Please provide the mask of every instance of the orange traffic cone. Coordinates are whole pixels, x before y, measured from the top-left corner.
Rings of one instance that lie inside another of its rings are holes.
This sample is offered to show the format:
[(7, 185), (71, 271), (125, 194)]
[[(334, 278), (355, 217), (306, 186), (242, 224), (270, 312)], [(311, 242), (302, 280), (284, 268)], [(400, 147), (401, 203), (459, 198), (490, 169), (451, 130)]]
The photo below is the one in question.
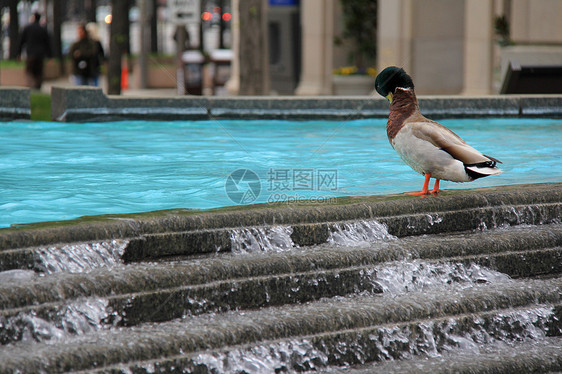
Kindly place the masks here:
[(129, 82), (128, 84), (129, 79), (129, 75), (127, 59), (123, 59), (121, 74), (121, 90), (125, 90), (129, 88)]

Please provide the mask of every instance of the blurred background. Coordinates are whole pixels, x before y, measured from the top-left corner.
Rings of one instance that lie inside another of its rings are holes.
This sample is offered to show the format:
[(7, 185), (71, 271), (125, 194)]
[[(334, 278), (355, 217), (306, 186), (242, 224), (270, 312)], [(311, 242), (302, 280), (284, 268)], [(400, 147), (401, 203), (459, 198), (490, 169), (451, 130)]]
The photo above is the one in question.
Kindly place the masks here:
[[(45, 80), (66, 83), (71, 72), (67, 50), (77, 38), (76, 27), (81, 23), (95, 23), (106, 57), (102, 67), (102, 87), (108, 94), (120, 94), (127, 90), (144, 89), (167, 89), (174, 94), (213, 95), (368, 95), (372, 93), (377, 72), (390, 65), (402, 66), (413, 77), (418, 94), (479, 95), (503, 93), (561, 93), (560, 70), (562, 63), (562, 0), (245, 0), (1, 0), (0, 7), (2, 24), (0, 58), (0, 86), (25, 86), (24, 65), (17, 57), (17, 44), (23, 28), (28, 24), (33, 13), (39, 12), (49, 33), (53, 55), (45, 64)], [(525, 74), (531, 76), (531, 83), (525, 81)]]

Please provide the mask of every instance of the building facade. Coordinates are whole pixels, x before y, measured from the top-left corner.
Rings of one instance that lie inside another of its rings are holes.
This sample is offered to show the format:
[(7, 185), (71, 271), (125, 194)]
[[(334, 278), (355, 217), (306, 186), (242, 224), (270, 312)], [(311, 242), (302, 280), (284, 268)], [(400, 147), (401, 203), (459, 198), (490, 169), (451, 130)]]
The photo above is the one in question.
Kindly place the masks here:
[[(418, 94), (475, 95), (494, 94), (498, 92), (508, 61), (515, 59), (524, 64), (562, 65), (562, 0), (377, 0), (377, 38), (372, 42), (377, 51), (376, 69), (380, 70), (389, 65), (401, 66), (413, 76)], [(330, 95), (334, 94), (333, 75), (334, 69), (346, 64), (347, 47), (335, 45), (334, 40), (342, 31), (342, 16), (340, 0), (300, 0), (299, 9), (300, 13), (301, 57), (300, 75), (294, 95)], [(229, 86), (232, 92), (236, 92), (236, 84)]]

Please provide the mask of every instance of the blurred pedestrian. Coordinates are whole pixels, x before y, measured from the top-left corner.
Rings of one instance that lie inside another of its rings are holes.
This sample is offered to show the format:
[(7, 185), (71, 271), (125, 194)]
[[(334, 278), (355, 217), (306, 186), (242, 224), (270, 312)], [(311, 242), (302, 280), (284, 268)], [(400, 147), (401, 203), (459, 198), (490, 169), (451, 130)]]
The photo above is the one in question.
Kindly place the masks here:
[(85, 25), (82, 24), (77, 27), (78, 40), (72, 44), (69, 50), (69, 55), (72, 60), (73, 76), (76, 85), (92, 85), (95, 75), (96, 61), (98, 58), (98, 49), (97, 45), (89, 36)]
[(34, 13), (31, 19), (31, 23), (25, 26), (22, 31), (18, 45), (17, 56), (20, 58), (25, 46), (26, 62), (25, 70), (29, 88), (40, 89), (42, 85), (43, 81), (44, 59), (52, 56), (49, 37), (47, 30), (40, 23), (41, 15), (38, 13)]
[(175, 41), (179, 51), (183, 52), (191, 49), (191, 43), (189, 31), (187, 29), (184, 25), (178, 25), (175, 31), (173, 36), (173, 40)]
[(98, 27), (96, 23), (91, 22), (86, 25), (86, 29), (91, 40), (96, 44), (97, 48), (97, 57), (94, 61), (93, 73), (92, 84), (94, 86), (99, 86), (99, 78), (101, 74), (101, 68), (104, 64), (106, 60), (104, 50), (99, 37)]

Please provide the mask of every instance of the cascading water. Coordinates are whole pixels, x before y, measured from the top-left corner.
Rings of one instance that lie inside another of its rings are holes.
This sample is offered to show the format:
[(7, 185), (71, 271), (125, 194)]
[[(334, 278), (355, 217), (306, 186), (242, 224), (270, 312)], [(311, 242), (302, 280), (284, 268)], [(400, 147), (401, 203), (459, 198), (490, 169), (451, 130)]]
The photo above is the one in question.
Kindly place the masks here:
[[(275, 226), (271, 227), (256, 227), (235, 229), (231, 231), (231, 247), (233, 253), (240, 254), (258, 252), (282, 252), (297, 247), (291, 238), (293, 231), (292, 227), (288, 226)], [(383, 240), (392, 240), (397, 238), (389, 233), (386, 225), (380, 223), (374, 220), (363, 221), (333, 224), (327, 242), (337, 246), (367, 246), (371, 243)]]
[[(365, 346), (355, 342), (340, 343), (335, 347), (305, 339), (276, 342), (237, 349), (200, 354), (193, 359), (195, 363), (220, 372), (245, 372), (250, 373), (273, 372), (296, 372), (321, 369), (331, 365), (330, 361), (351, 365), (373, 361), (411, 358), (415, 356), (438, 357), (445, 353), (454, 351), (479, 353), (482, 345), (489, 346), (514, 341), (528, 341), (539, 340), (545, 337), (546, 326), (553, 316), (552, 307), (540, 307), (526, 310), (516, 310), (487, 317), (471, 316), (387, 327), (379, 327), (369, 332), (368, 339), (376, 349), (374, 355), (365, 351)], [(507, 275), (473, 263), (414, 261), (386, 263), (362, 271), (362, 281), (370, 283), (386, 297), (395, 297), (413, 292), (447, 293), (484, 284), (500, 284), (513, 281)], [(329, 245), (336, 247), (367, 247), (376, 242), (398, 239), (391, 235), (384, 224), (372, 220), (346, 223), (333, 225), (328, 241)], [(269, 244), (268, 232), (260, 231), (258, 236), (255, 232), (245, 241), (251, 243), (248, 247), (263, 251), (263, 243)], [(442, 218), (437, 215), (426, 215), (427, 222), (431, 225), (442, 223)], [(345, 357), (354, 357), (348, 363)]]
[(101, 298), (90, 298), (83, 300), (74, 302), (59, 309), (54, 316), (47, 317), (43, 316), (38, 316), (35, 312), (25, 313), (20, 313), (11, 317), (0, 317), (0, 344), (7, 344), (19, 341), (42, 341), (56, 339), (62, 339), (74, 335), (82, 335), (103, 328), (105, 325), (103, 321), (109, 316), (108, 309), (108, 300)]
[(385, 293), (396, 295), (403, 294), (404, 292), (421, 291), (439, 288), (446, 289), (446, 287), (453, 284), (459, 287), (470, 287), (476, 284), (506, 282), (510, 280), (510, 277), (504, 274), (478, 265), (473, 263), (468, 265), (460, 263), (441, 262), (437, 263), (416, 260), (411, 262), (396, 262), (377, 266), (371, 269), (364, 274), (369, 280), (373, 284), (379, 287)]
[[(390, 234), (386, 225), (374, 220), (363, 220), (293, 226), (283, 225), (228, 229), (233, 255), (219, 253), (176, 256), (154, 263), (123, 262), (121, 257), (132, 248), (126, 240), (81, 243), (22, 249), (24, 256), (36, 262), (25, 268), (0, 272), (0, 302), (7, 301), (0, 315), (0, 372), (24, 365), (28, 354), (34, 357), (28, 368), (39, 368), (47, 372), (73, 358), (94, 364), (72, 363), (72, 371), (89, 370), (92, 366), (101, 372), (166, 372), (164, 362), (188, 373), (194, 367), (211, 372), (244, 372), (248, 373), (322, 371), (380, 361), (441, 358), (461, 352), (476, 357), (485, 350), (516, 343), (541, 344), (553, 336), (561, 336), (559, 286), (556, 280), (530, 279), (529, 284), (517, 273), (505, 274), (482, 265), (504, 269), (497, 264), (526, 256), (532, 260), (538, 251), (548, 257), (560, 242), (562, 227), (505, 226), (501, 229), (440, 235), (414, 235), (400, 239)], [(451, 224), (447, 215), (417, 213), (411, 223), (438, 228)], [(309, 234), (328, 242), (311, 247), (299, 246), (302, 235)], [(116, 361), (138, 354), (134, 361)], [(186, 240), (187, 235), (177, 235), (173, 240)], [(189, 244), (199, 245), (192, 235)], [(96, 345), (91, 353), (86, 347)]]
[[(82, 335), (99, 329), (105, 326), (104, 319), (108, 318), (108, 301), (103, 298), (91, 297), (58, 307), (47, 315), (40, 315), (32, 311), (19, 313), (8, 317), (0, 316), (0, 344), (7, 344), (18, 341), (40, 341), (64, 338), (73, 335)], [(124, 263), (121, 259), (128, 241), (124, 240), (114, 240), (106, 242), (76, 243), (59, 246), (50, 246), (35, 249), (35, 257), (34, 270), (17, 269), (0, 272), (0, 279), (7, 284), (40, 279), (40, 275), (59, 273), (84, 273), (100, 267), (110, 267)]]
[(328, 358), (322, 351), (317, 349), (309, 340), (304, 339), (285, 342), (274, 343), (254, 346), (246, 349), (234, 350), (226, 352), (204, 353), (200, 354), (194, 358), (195, 364), (203, 365), (210, 369), (220, 373), (262, 373), (304, 371), (319, 369), (326, 367), (328, 363)]
[[(282, 252), (297, 247), (291, 238), (293, 231), (292, 227), (288, 226), (275, 226), (271, 227), (256, 227), (235, 229), (231, 231), (231, 244), (232, 252), (238, 254), (257, 252)], [(329, 235), (327, 242), (335, 246), (367, 246), (374, 242), (384, 240), (393, 240), (397, 238), (389, 233), (386, 225), (380, 223), (374, 220), (353, 222), (338, 223), (331, 226)]]
[(327, 241), (335, 246), (350, 246), (355, 247), (368, 246), (370, 243), (383, 240), (393, 240), (397, 238), (389, 233), (386, 225), (380, 223), (374, 220), (368, 220), (366, 221), (361, 221), (337, 224), (333, 225), (332, 230)]
[(231, 231), (231, 249), (233, 253), (240, 254), (258, 252), (281, 252), (290, 250), (296, 246), (291, 238), (293, 230), (290, 226), (273, 226), (273, 227), (240, 228)]
[(552, 308), (539, 307), (526, 310), (517, 310), (484, 318), (470, 315), (434, 321), (421, 321), (417, 323), (403, 324), (391, 327), (379, 327), (368, 329), (353, 337), (353, 341), (342, 341), (335, 343), (315, 337), (263, 344), (231, 350), (199, 354), (193, 360), (196, 365), (204, 366), (210, 371), (235, 373), (242, 372), (255, 374), (262, 373), (316, 371), (336, 363), (340, 366), (363, 364), (367, 362), (403, 359), (410, 359), (416, 356), (427, 357), (439, 357), (446, 353), (459, 352), (479, 354), (484, 344), (489, 349), (491, 345), (509, 344), (513, 341), (524, 342), (532, 342), (545, 337), (545, 326), (552, 317)]
[(128, 243), (126, 240), (114, 240), (107, 242), (81, 243), (76, 243), (60, 246), (50, 246), (39, 250), (37, 256), (37, 261), (35, 265), (35, 269), (43, 273), (68, 272), (73, 273), (86, 272), (99, 267), (113, 266), (122, 263), (121, 257)]

